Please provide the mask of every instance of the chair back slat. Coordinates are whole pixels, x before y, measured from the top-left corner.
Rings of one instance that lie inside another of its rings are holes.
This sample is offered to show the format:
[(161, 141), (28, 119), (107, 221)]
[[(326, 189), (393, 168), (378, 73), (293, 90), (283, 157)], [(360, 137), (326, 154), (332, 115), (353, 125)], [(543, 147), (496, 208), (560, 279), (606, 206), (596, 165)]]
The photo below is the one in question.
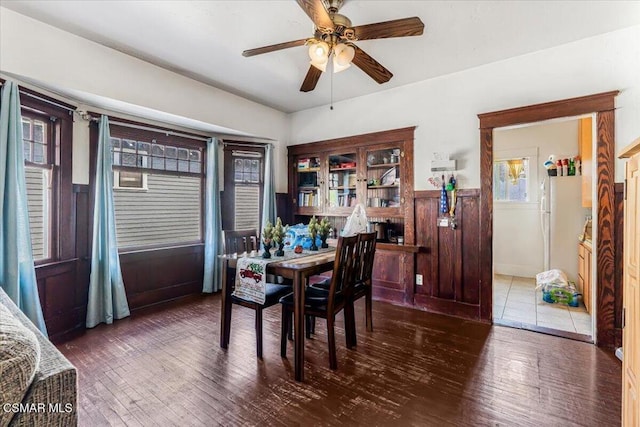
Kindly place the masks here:
[(356, 264), (354, 276), (356, 284), (357, 283), (363, 282), (370, 285), (371, 283), (374, 260), (376, 245), (376, 233), (362, 233), (358, 234), (358, 241), (356, 249)]
[(341, 294), (348, 295), (353, 285), (356, 251), (356, 247), (358, 240), (358, 235), (347, 237), (342, 236), (338, 239), (332, 277), (329, 290), (329, 299), (328, 303), (329, 307), (333, 307), (336, 295)]
[(258, 250), (258, 246), (257, 229), (249, 229), (247, 230), (223, 230), (224, 244), (224, 253), (227, 254), (250, 252), (254, 250)]

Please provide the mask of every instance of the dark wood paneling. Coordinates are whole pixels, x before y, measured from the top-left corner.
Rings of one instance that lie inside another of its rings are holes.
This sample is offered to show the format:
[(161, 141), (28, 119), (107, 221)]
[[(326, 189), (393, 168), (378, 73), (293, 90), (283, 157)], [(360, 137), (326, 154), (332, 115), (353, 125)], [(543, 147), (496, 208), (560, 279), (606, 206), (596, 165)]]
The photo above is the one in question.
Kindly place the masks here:
[(146, 306), (200, 292), (202, 291), (202, 285), (204, 269), (204, 263), (203, 259), (204, 249), (203, 245), (189, 246), (121, 253), (120, 260), (124, 284), (130, 309), (134, 310)]
[(555, 118), (568, 117), (597, 112), (602, 111), (611, 111), (615, 109), (614, 99), (620, 91), (612, 91), (598, 94), (545, 103), (499, 111), (478, 115), (481, 122), (481, 128), (493, 128), (541, 121)]
[(481, 268), (480, 275), (481, 279), (480, 300), (480, 316), (483, 321), (492, 321), (492, 310), (493, 251), (492, 237), (493, 235), (493, 179), (492, 175), (493, 167), (493, 146), (492, 129), (486, 129), (482, 128), (480, 132), (481, 156), (480, 154), (481, 170), (480, 210), (479, 215), (482, 226), (479, 231), (480, 243), (480, 262)]
[(79, 272), (77, 268), (77, 258), (67, 261), (41, 265), (36, 268), (36, 274), (44, 318), (50, 338), (54, 341), (58, 341), (61, 337), (70, 332), (84, 327), (86, 315), (86, 284), (81, 283)]
[(448, 227), (437, 227), (437, 220), (439, 216), (439, 191), (426, 191), (416, 192), (415, 207), (417, 245), (427, 248), (423, 252), (417, 254), (416, 273), (423, 276), (423, 286), (415, 286), (414, 305), (431, 311), (480, 320), (480, 293), (481, 289), (480, 246), (479, 191), (473, 189), (459, 190), (456, 208), (456, 219), (458, 226), (455, 230)]
[(615, 163), (614, 110), (597, 112), (597, 149), (595, 153), (597, 158), (596, 174), (597, 178), (597, 216), (598, 220), (597, 229), (597, 249), (596, 298), (597, 316), (596, 327), (598, 344), (613, 348), (615, 341), (615, 292), (614, 288), (615, 228)]
[(614, 319), (615, 347), (622, 347), (622, 318), (623, 296), (623, 284), (624, 254), (623, 250), (624, 244), (624, 197), (625, 191), (623, 183), (616, 183), (615, 186), (615, 244), (614, 287)]
[(284, 224), (293, 225), (292, 204), (290, 202), (289, 193), (276, 193), (276, 206), (277, 214), (282, 220)]
[(604, 93), (478, 115), (480, 122), (481, 191), (480, 202), (480, 220), (483, 225), (480, 236), (482, 285), (481, 290), (481, 316), (483, 320), (491, 319), (492, 245), (492, 169), (493, 147), (493, 128), (545, 120), (555, 118), (597, 113), (597, 164), (596, 168), (598, 204), (597, 208), (597, 271), (596, 290), (597, 316), (596, 325), (598, 346), (613, 348), (616, 342), (616, 298), (614, 269), (617, 257), (616, 253), (614, 175), (615, 126), (614, 119), (615, 97), (619, 91), (612, 91)]

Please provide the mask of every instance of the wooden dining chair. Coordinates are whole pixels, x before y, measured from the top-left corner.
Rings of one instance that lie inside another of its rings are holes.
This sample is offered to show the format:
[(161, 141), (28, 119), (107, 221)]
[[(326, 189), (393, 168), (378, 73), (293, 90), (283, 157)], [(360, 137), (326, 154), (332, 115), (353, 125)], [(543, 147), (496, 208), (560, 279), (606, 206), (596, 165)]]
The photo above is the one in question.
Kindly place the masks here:
[[(365, 297), (365, 317), (367, 330), (373, 332), (372, 313), (372, 273), (374, 262), (376, 243), (376, 232), (371, 233), (362, 233), (358, 234), (358, 241), (356, 249), (356, 267), (352, 300), (355, 301), (360, 298)], [(353, 337), (353, 343), (355, 346), (355, 334)]]
[[(263, 309), (276, 305), (281, 297), (292, 292), (292, 286), (272, 283), (266, 283), (265, 296), (265, 303), (261, 304), (234, 296), (230, 299), (232, 304), (229, 304), (227, 308), (228, 318), (228, 325), (231, 321), (231, 309), (233, 304), (235, 304), (255, 310), (256, 352), (258, 358), (262, 359), (263, 353), (263, 346), (262, 313)], [(224, 253), (228, 254), (248, 252), (259, 249), (257, 233), (257, 230), (223, 230), (224, 242)], [(232, 290), (235, 284), (235, 275), (231, 273), (231, 277), (227, 276), (231, 282)], [(226, 342), (229, 342), (230, 331), (225, 331), (226, 337)]]
[[(372, 274), (376, 245), (376, 232), (358, 234), (358, 240), (355, 252), (354, 277), (354, 284), (351, 298), (353, 302), (365, 296), (365, 315), (366, 327), (368, 331), (373, 331), (372, 314)], [(311, 285), (311, 287), (328, 291), (330, 284), (330, 280), (326, 280)], [(355, 329), (352, 331), (346, 331), (353, 334), (346, 336), (351, 345), (356, 345)], [(308, 329), (313, 333), (315, 329), (315, 322), (313, 318), (307, 320)]]
[[(335, 315), (344, 309), (345, 321), (345, 330), (350, 331), (354, 326), (354, 316), (351, 295), (353, 288), (353, 277), (355, 265), (355, 250), (358, 240), (357, 236), (338, 238), (332, 276), (328, 291), (311, 287), (307, 288), (305, 295), (304, 316), (318, 317), (326, 319), (329, 353), (329, 365), (331, 369), (337, 369), (337, 359), (335, 339)], [(282, 311), (281, 356), (286, 357), (287, 340), (294, 310), (294, 301), (293, 294), (281, 297)], [(296, 332), (296, 339), (303, 339), (305, 334)], [(350, 340), (347, 340), (347, 347), (351, 348)]]
[(259, 249), (259, 244), (258, 233), (256, 229), (249, 229), (245, 230), (223, 230), (224, 248), (224, 252), (227, 254), (231, 254), (235, 253), (240, 254), (244, 252), (249, 252)]

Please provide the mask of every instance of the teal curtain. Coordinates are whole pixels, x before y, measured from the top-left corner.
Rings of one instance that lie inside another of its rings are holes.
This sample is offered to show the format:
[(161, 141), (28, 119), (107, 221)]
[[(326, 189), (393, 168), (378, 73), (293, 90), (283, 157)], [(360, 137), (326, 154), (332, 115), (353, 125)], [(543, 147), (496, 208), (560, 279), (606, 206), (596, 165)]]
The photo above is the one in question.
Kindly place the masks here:
[(263, 204), (261, 225), (262, 225), (263, 230), (268, 220), (274, 225), (277, 217), (276, 205), (275, 182), (273, 152), (274, 149), (273, 144), (266, 144), (265, 149), (264, 188), (263, 195)]
[(95, 191), (91, 269), (86, 324), (87, 328), (91, 328), (101, 323), (112, 324), (114, 319), (120, 319), (130, 315), (121, 271), (117, 246), (115, 216), (113, 194), (113, 183), (109, 126), (108, 118), (103, 115), (100, 120), (95, 181)]
[(204, 268), (203, 293), (211, 293), (221, 289), (221, 264), (218, 258), (222, 247), (221, 205), (220, 201), (218, 159), (218, 140), (214, 138), (207, 139), (206, 163), (205, 204), (205, 228), (204, 251)]
[(47, 333), (39, 297), (31, 245), (24, 164), (22, 125), (18, 84), (12, 81), (6, 81), (2, 88), (0, 103), (0, 263), (0, 285), (15, 303), (46, 337)]

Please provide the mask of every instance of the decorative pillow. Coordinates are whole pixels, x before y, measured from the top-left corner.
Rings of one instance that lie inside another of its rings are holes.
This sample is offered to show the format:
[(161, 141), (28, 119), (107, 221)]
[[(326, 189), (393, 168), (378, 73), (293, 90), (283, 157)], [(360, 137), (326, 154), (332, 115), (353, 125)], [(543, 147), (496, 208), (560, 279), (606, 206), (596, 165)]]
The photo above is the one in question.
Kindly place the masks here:
[[(22, 400), (30, 385), (38, 368), (40, 360), (40, 346), (34, 333), (21, 324), (4, 305), (0, 304), (0, 401), (4, 404), (19, 404)], [(16, 413), (5, 410), (0, 409), (0, 427), (6, 427)]]

